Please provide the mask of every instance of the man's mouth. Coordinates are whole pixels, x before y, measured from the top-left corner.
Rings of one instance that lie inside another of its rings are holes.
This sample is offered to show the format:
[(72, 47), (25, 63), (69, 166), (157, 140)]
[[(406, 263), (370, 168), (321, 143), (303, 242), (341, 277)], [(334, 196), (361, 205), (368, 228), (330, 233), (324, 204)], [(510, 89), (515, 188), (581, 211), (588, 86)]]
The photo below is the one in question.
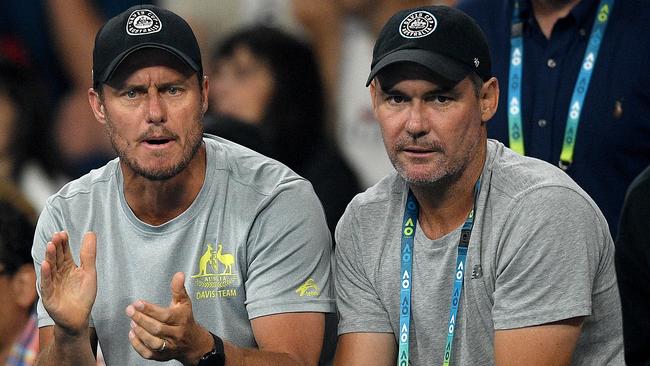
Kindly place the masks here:
[(142, 140), (143, 145), (147, 146), (147, 147), (156, 149), (159, 148), (164, 148), (175, 141), (173, 138), (165, 136), (161, 136), (157, 137), (149, 137)]
[(422, 147), (414, 146), (412, 147), (406, 147), (402, 149), (403, 151), (411, 153), (429, 153), (434, 151), (433, 149)]
[(166, 138), (154, 138), (152, 139), (146, 139), (145, 142), (149, 144), (156, 145), (162, 145), (172, 141), (172, 139)]

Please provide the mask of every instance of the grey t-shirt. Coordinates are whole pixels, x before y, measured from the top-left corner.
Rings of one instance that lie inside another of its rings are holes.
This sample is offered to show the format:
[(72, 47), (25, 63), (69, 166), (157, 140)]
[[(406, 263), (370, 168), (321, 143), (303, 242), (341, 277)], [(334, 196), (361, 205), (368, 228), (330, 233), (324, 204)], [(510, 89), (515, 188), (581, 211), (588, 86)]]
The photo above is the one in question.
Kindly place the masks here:
[[(44, 258), (45, 245), (55, 231), (67, 230), (75, 263), (79, 263), (80, 244), (85, 231), (94, 231), (97, 235), (97, 270), (98, 292), (91, 316), (91, 324), (96, 330), (106, 362), (110, 365), (161, 364), (143, 359), (132, 348), (128, 339), (129, 319), (125, 314), (126, 306), (140, 298), (167, 307), (171, 300), (170, 282), (174, 273), (180, 271), (186, 274), (185, 285), (191, 300), (196, 321), (214, 333), (240, 346), (256, 347), (249, 319), (271, 314), (290, 312), (334, 312), (333, 290), (330, 279), (331, 240), (322, 208), (310, 184), (282, 164), (226, 140), (206, 135), (204, 139), (207, 152), (207, 169), (204, 184), (191, 206), (179, 216), (160, 226), (148, 225), (137, 218), (124, 200), (122, 173), (117, 159), (67, 185), (49, 199), (38, 223), (32, 252), (40, 285), (40, 265)], [(38, 308), (39, 326), (53, 325), (53, 321), (39, 301)]]
[[(488, 140), (488, 150), (466, 265), (464, 284), (452, 351), (452, 365), (494, 365), (494, 331), (532, 326), (580, 316), (586, 317), (573, 359), (573, 365), (623, 365), (621, 313), (613, 262), (614, 247), (604, 218), (594, 202), (562, 171), (540, 160), (520, 156), (494, 140)], [(400, 262), (401, 228), (407, 191), (406, 182), (393, 173), (352, 201), (336, 229), (336, 290), (339, 315), (339, 334), (355, 332), (385, 332), (399, 335)], [(460, 231), (459, 227), (441, 238), (431, 241), (417, 227), (414, 243), (410, 340), (410, 357), (414, 366), (442, 362), (445, 345)]]

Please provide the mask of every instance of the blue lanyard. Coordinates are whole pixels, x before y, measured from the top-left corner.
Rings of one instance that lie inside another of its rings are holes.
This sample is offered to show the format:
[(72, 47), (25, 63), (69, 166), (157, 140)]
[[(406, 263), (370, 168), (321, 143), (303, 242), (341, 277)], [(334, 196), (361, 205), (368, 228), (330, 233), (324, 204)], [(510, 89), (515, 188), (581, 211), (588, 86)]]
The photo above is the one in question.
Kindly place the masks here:
[[(582, 66), (575, 84), (568, 113), (561, 153), (558, 166), (566, 171), (573, 161), (576, 137), (583, 105), (605, 31), (609, 19), (609, 15), (614, 4), (614, 0), (601, 0), (591, 32), (588, 45), (583, 57)], [(521, 113), (521, 92), (523, 57), (523, 28), (519, 8), (519, 1), (515, 1), (512, 18), (511, 29), (511, 47), (508, 94), (508, 114), (509, 142), (510, 148), (519, 153), (524, 155), (523, 131)]]
[[(403, 218), (401, 248), (400, 308), (399, 345), (397, 366), (409, 366), (409, 340), (411, 309), (412, 260), (413, 256), (413, 245), (419, 209), (417, 201), (409, 189)], [(454, 272), (454, 288), (452, 294), (449, 323), (447, 329), (447, 340), (445, 348), (443, 365), (448, 365), (451, 357), (453, 340), (462, 290), (467, 251), (474, 222), (476, 201), (480, 190), (480, 178), (476, 183), (474, 189), (474, 205), (462, 227), (458, 247), (457, 263)]]

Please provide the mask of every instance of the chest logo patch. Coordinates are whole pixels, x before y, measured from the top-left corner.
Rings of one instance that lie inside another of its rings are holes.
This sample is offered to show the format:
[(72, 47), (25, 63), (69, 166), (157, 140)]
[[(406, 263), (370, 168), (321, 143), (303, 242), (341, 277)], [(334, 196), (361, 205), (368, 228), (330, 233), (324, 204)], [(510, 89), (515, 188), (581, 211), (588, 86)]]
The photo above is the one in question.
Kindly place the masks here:
[(198, 260), (198, 269), (197, 273), (191, 276), (194, 288), (198, 289), (194, 295), (195, 299), (200, 300), (210, 298), (233, 297), (237, 296), (240, 283), (239, 275), (236, 269), (236, 261), (234, 255), (223, 251), (223, 246), (220, 242), (215, 249), (213, 244), (208, 243), (205, 251)]

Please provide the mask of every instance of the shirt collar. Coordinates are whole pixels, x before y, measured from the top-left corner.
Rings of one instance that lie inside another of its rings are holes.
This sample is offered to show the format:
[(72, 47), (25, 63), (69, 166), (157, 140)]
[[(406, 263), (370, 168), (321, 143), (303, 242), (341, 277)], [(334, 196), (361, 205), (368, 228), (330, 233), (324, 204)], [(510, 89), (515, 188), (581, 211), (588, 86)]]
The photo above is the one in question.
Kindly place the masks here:
[[(593, 18), (597, 7), (598, 1), (596, 0), (581, 0), (570, 12), (566, 17), (573, 17), (578, 25), (583, 26), (587, 25)], [(532, 12), (533, 10), (531, 0), (519, 0), (520, 10), (520, 15), (521, 19), (527, 22), (531, 22), (534, 21)]]
[(571, 10), (570, 14), (575, 18), (577, 25), (584, 26), (591, 22), (594, 18), (596, 9), (598, 5), (599, 1), (595, 0), (582, 0)]

